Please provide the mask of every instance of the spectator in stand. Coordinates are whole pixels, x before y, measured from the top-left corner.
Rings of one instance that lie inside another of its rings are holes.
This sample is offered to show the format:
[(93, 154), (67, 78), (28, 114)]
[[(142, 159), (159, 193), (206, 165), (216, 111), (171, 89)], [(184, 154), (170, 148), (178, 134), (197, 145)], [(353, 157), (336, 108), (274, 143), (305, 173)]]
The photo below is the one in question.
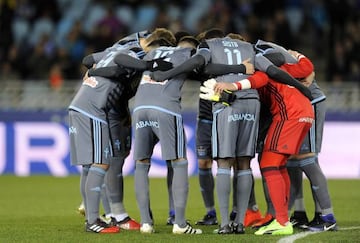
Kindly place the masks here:
[(337, 40), (335, 44), (334, 48), (330, 55), (330, 57), (328, 61), (327, 74), (328, 74), (327, 79), (331, 82), (340, 82), (345, 81), (347, 76), (349, 72), (349, 59), (347, 55), (343, 41)]
[(1, 64), (0, 71), (0, 81), (12, 81), (20, 79), (18, 73), (14, 70), (9, 62), (5, 62)]
[[(29, 0), (18, 0), (14, 11), (14, 17), (12, 21), (12, 32), (13, 34), (14, 40), (16, 44), (20, 44), (21, 42), (26, 40), (26, 38), (29, 34), (30, 28), (30, 20), (34, 17), (35, 13), (35, 5), (31, 4)], [(11, 20), (7, 23), (10, 24)]]
[(11, 22), (13, 18), (14, 10), (9, 1), (1, 1), (0, 4), (0, 37), (1, 35), (0, 42), (0, 62), (5, 57), (7, 56), (7, 52), (13, 40), (12, 36), (11, 23)]
[(32, 53), (28, 58), (27, 63), (26, 61), (27, 68), (29, 71), (29, 73), (27, 77), (29, 79), (40, 79), (47, 80), (48, 78), (48, 71), (50, 67), (52, 61), (50, 57), (46, 54), (45, 50), (45, 46), (47, 41), (47, 37), (45, 36), (44, 36), (41, 41), (38, 42), (35, 46)]
[[(55, 46), (48, 45), (45, 50), (61, 48), (75, 22), (79, 21), (78, 27), (83, 33), (84, 47), (92, 52), (103, 50), (120, 38), (118, 35), (125, 36), (129, 31), (134, 32), (148, 28), (165, 27), (175, 32), (182, 29), (192, 33), (215, 27), (219, 27), (228, 32), (239, 32), (251, 42), (262, 39), (279, 43), (287, 48), (303, 50), (310, 47), (314, 52), (311, 57), (316, 64), (326, 58), (327, 65), (318, 65), (317, 76), (329, 81), (356, 81), (359, 77), (360, 56), (358, 52), (360, 27), (357, 23), (359, 19), (359, 6), (357, 1), (326, 1), (322, 0), (308, 1), (291, 0), (281, 1), (246, 1), (242, 0), (221, 2), (208, 0), (188, 2), (178, 1), (161, 1), (162, 4), (156, 5), (150, 1), (122, 1), (116, 4), (110, 1), (92, 0), (73, 1), (69, 0), (54, 1), (38, 0), (14, 0), (1, 1), (0, 32), (0, 61), (5, 61), (8, 57), (7, 53), (12, 42), (19, 50), (15, 59), (19, 61), (16, 65), (10, 60), (15, 72), (19, 72), (21, 79), (36, 78), (30, 71), (30, 67), (24, 64), (30, 51), (28, 47), (34, 47), (40, 40), (44, 33), (49, 35), (56, 40)], [(64, 79), (76, 79), (81, 76), (75, 69), (79, 67), (81, 60), (63, 61), (73, 57), (73, 53), (56, 56), (52, 61), (64, 63), (69, 62), (74, 68), (68, 67), (64, 70)], [(289, 36), (298, 33), (300, 27), (301, 36), (310, 36), (301, 41), (291, 43)], [(289, 11), (297, 13), (298, 18), (289, 18)], [(110, 28), (97, 28), (98, 23), (102, 25)], [(340, 47), (336, 40), (342, 40)], [(112, 8), (108, 9), (110, 3)]]
[(29, 40), (30, 44), (34, 46), (41, 41), (42, 37), (42, 36), (46, 35), (50, 36), (54, 34), (55, 30), (55, 24), (51, 18), (51, 13), (48, 9), (44, 9), (40, 17), (37, 19), (35, 21), (30, 32), (30, 38)]
[(63, 76), (61, 68), (59, 64), (55, 63), (51, 68), (49, 74), (50, 87), (55, 90), (56, 90), (60, 89), (63, 83)]
[(114, 6), (108, 6), (106, 10), (106, 15), (98, 21), (96, 27), (99, 28), (108, 28), (110, 32), (110, 35), (115, 39), (120, 39), (117, 37), (121, 36), (124, 36), (128, 31), (128, 29), (126, 25), (122, 22), (120, 20), (114, 13)]

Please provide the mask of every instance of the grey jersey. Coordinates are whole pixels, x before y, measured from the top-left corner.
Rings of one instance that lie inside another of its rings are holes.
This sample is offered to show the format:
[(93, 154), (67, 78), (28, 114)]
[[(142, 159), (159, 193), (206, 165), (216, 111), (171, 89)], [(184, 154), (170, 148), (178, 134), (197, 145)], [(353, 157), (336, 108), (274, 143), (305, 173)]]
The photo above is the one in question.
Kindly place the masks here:
[(285, 60), (285, 63), (296, 63), (299, 61), (293, 56), (283, 47), (271, 42), (267, 42), (262, 40), (258, 40), (254, 46), (255, 49), (257, 53), (267, 54), (270, 53), (280, 53), (284, 56)]
[(83, 63), (87, 68), (91, 68), (95, 63), (97, 67), (105, 67), (107, 68), (112, 67), (116, 67), (116, 65), (113, 60), (119, 50), (120, 51), (126, 48), (126, 50), (135, 49), (135, 48), (139, 50), (139, 55), (143, 56), (146, 54), (145, 53), (142, 49), (140, 43), (140, 37), (144, 36), (143, 32), (137, 32), (122, 39), (115, 43), (110, 47), (106, 48), (104, 51), (93, 53), (89, 55), (84, 58)]
[[(102, 52), (97, 54), (94, 58), (96, 63), (96, 68), (105, 67), (113, 67), (111, 66), (117, 67), (117, 65), (114, 61), (115, 56), (119, 54), (120, 53), (125, 53), (132, 49), (137, 48), (138, 48), (142, 49), (140, 45), (138, 40), (133, 40), (135, 41), (131, 41), (124, 44), (118, 44), (116, 43), (112, 46), (106, 49)], [(138, 56), (142, 54), (140, 53), (139, 52)], [(96, 60), (100, 57), (102, 57), (98, 60)]]
[(310, 86), (309, 87), (309, 88), (314, 99), (314, 100), (311, 101), (312, 104), (315, 104), (325, 100), (326, 98), (325, 94), (323, 92), (316, 82), (315, 79)]
[[(250, 58), (254, 65), (255, 53), (253, 47), (250, 43), (226, 37), (224, 38), (215, 38), (206, 40), (207, 45), (208, 45), (210, 50), (211, 56), (210, 62), (213, 63), (233, 65), (239, 65), (246, 59)], [(235, 74), (231, 73), (232, 74), (228, 74), (216, 77), (216, 80), (220, 82), (233, 82), (241, 80), (250, 76), (248, 75), (239, 73)], [(259, 93), (254, 89), (248, 89), (246, 90), (241, 90), (234, 92), (238, 98), (257, 98)]]
[(294, 57), (284, 48), (274, 43), (260, 40), (258, 40), (256, 44), (254, 46), (255, 52), (256, 50), (255, 64), (255, 68), (260, 71), (267, 72), (268, 67), (274, 65), (268, 58), (264, 57), (265, 54), (277, 53), (281, 53), (284, 57), (285, 59), (285, 63), (296, 63), (299, 61)]
[(326, 97), (325, 95), (318, 85), (315, 79), (309, 87), (311, 93), (314, 98), (311, 102), (313, 106), (315, 113), (315, 118), (311, 128), (309, 132), (305, 138), (299, 152), (300, 154), (305, 153), (313, 152), (314, 153), (320, 153), (322, 144), (323, 133), (324, 125), (325, 121), (326, 109), (325, 101)]
[(309, 87), (311, 93), (314, 98), (311, 102), (314, 108), (315, 114), (315, 125), (311, 128), (310, 133), (312, 132), (315, 136), (315, 142), (312, 143), (312, 151), (318, 153), (321, 151), (322, 142), (324, 125), (325, 121), (326, 109), (326, 102), (325, 104), (326, 97), (322, 90), (321, 89), (315, 81), (315, 79)]
[(73, 99), (70, 104), (69, 109), (77, 111), (89, 117), (96, 120), (100, 120), (106, 123), (106, 119), (105, 108), (109, 93), (116, 88), (116, 83), (112, 82), (106, 78), (100, 77), (90, 77), (84, 80), (80, 88)]
[[(160, 110), (167, 112), (174, 112), (180, 115), (181, 111), (181, 89), (186, 78), (186, 74), (181, 74), (163, 82), (152, 81), (149, 75), (150, 71), (144, 71), (142, 78), (135, 97), (134, 110), (144, 109), (150, 108)], [(191, 57), (192, 48), (170, 47), (159, 47), (149, 52), (144, 58), (144, 60), (150, 60), (162, 57), (166, 57), (165, 60), (171, 62), (175, 67), (182, 63)]]
[[(83, 81), (82, 85), (73, 99), (70, 104), (69, 109), (78, 111), (91, 118), (100, 120), (105, 122), (105, 116), (104, 111), (108, 97), (109, 93), (113, 91), (116, 87), (117, 83), (113, 82), (109, 79), (97, 76), (93, 76)], [(136, 53), (130, 50), (135, 47), (139, 49), (140, 45), (138, 41), (132, 41), (134, 42), (129, 42), (123, 45), (117, 44), (104, 50), (102, 54), (98, 53), (93, 57), (101, 59), (95, 59), (97, 67), (111, 67), (118, 68), (114, 61), (115, 56), (120, 53), (124, 53), (133, 56), (137, 56)]]

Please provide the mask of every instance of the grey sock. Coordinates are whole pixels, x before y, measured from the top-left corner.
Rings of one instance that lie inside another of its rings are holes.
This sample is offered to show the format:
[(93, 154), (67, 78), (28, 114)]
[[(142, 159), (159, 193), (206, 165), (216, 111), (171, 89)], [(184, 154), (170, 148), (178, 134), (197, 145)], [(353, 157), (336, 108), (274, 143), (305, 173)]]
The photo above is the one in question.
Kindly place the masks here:
[(110, 166), (106, 176), (105, 179), (106, 186), (107, 190), (106, 192), (109, 200), (111, 211), (112, 213), (117, 215), (120, 214), (126, 213), (126, 211), (123, 204), (123, 189), (124, 191), (123, 180), (122, 169), (124, 162), (125, 157), (114, 157), (110, 158)]
[(319, 204), (316, 199), (315, 195), (313, 195), (314, 202), (315, 206), (315, 212), (321, 212), (321, 208)]
[(234, 175), (233, 177), (232, 184), (232, 199), (233, 203), (232, 207), (232, 211), (237, 212), (237, 192), (236, 194), (237, 190), (238, 183), (237, 180), (238, 182), (238, 177)]
[(87, 210), (86, 210), (88, 223), (94, 223), (99, 216), (99, 210), (100, 200), (101, 188), (104, 182), (104, 179), (106, 172), (103, 168), (95, 166), (91, 166), (88, 173), (87, 180), (85, 185), (86, 199), (86, 204)]
[(90, 165), (83, 165), (82, 167), (82, 171), (80, 177), (80, 191), (82, 198), (83, 204), (84, 202), (85, 211), (85, 215), (87, 215), (86, 209), (87, 211), (86, 200), (86, 191), (85, 187), (87, 178), (89, 171)]
[(216, 188), (218, 197), (220, 213), (221, 217), (221, 227), (222, 227), (229, 224), (229, 200), (231, 189), (231, 172), (230, 168), (218, 168), (217, 173), (216, 180)]
[[(102, 186), (101, 191), (101, 200), (103, 207), (105, 215), (107, 215), (111, 213), (110, 203), (108, 199), (107, 188), (106, 190), (106, 185), (105, 182)], [(105, 180), (106, 180), (107, 174), (107, 172), (104, 179)]]
[(171, 213), (169, 212), (174, 212), (174, 202), (172, 189), (173, 177), (174, 173), (173, 168), (170, 161), (167, 160), (166, 162), (167, 164), (167, 182), (168, 196), (169, 214)]
[(296, 160), (288, 160), (288, 164), (293, 164), (297, 166), (292, 167), (288, 167), (288, 172), (291, 183), (289, 203), (288, 208), (290, 212), (294, 206), (294, 211), (305, 211), (305, 208), (303, 196), (303, 173), (302, 169), (298, 166), (300, 161)]
[(332, 213), (332, 208), (331, 201), (328, 189), (327, 182), (326, 178), (319, 165), (316, 161), (316, 157), (311, 157), (304, 160), (302, 160), (302, 169), (303, 169), (311, 184), (312, 189), (316, 198), (316, 200), (319, 204), (322, 210), (326, 210), (327, 213)]
[(250, 196), (249, 200), (248, 209), (250, 209), (254, 211), (258, 210), (258, 206), (256, 202), (255, 190), (254, 185), (255, 185), (254, 181), (254, 177), (252, 173), (251, 176), (252, 174), (252, 182)]
[[(312, 194), (315, 207), (315, 213), (320, 213), (322, 212), (319, 202), (317, 200), (313, 190), (311, 190)], [(320, 166), (318, 160), (318, 156), (316, 156), (315, 160), (318, 165)]]
[(237, 198), (237, 212), (236, 221), (239, 225), (239, 223), (244, 223), (245, 214), (247, 209), (250, 195), (251, 191), (252, 179), (252, 173), (251, 169), (247, 169), (245, 170), (238, 170), (234, 176), (237, 176), (237, 192), (236, 190)]
[(202, 196), (205, 206), (207, 209), (209, 211), (213, 209), (215, 204), (214, 201), (214, 179), (211, 168), (207, 168), (205, 169), (199, 168), (199, 180), (200, 188)]
[(174, 170), (174, 172), (172, 188), (174, 201), (175, 213), (175, 223), (179, 225), (181, 227), (185, 227), (186, 225), (185, 214), (185, 210), (187, 202), (189, 188), (188, 179), (188, 161), (186, 160), (182, 160), (184, 161), (172, 162), (173, 172)]
[(138, 206), (140, 211), (141, 223), (142, 224), (146, 223), (151, 224), (153, 223), (150, 216), (149, 212), (150, 208), (149, 203), (150, 205), (149, 188), (149, 180), (148, 173), (150, 166), (150, 164), (146, 163), (136, 162), (135, 173), (134, 178), (135, 176), (135, 192)]

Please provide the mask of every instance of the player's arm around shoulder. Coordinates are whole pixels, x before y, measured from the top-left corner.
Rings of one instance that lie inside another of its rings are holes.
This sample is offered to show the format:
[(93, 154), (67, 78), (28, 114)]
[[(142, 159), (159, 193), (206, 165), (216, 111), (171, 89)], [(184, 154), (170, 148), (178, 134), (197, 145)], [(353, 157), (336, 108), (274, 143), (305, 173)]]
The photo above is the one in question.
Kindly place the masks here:
[(295, 78), (304, 78), (310, 75), (314, 70), (314, 66), (310, 59), (304, 55), (296, 51), (290, 50), (287, 51), (299, 61), (297, 63), (289, 64), (283, 64), (282, 68)]

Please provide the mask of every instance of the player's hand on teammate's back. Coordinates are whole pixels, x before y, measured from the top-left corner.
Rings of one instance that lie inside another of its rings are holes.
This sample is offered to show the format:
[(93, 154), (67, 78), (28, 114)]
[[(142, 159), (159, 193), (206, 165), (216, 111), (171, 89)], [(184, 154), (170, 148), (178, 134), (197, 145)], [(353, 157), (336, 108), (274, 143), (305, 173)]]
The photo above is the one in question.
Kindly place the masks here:
[(315, 78), (315, 72), (312, 72), (310, 75), (305, 78), (299, 81), (304, 85), (304, 86), (309, 87), (313, 82)]
[(148, 70), (150, 70), (151, 71), (150, 76), (152, 80), (156, 81), (161, 82), (169, 78), (170, 78), (169, 73), (165, 71), (167, 71), (173, 68), (173, 64), (172, 63), (165, 60), (166, 58), (165, 56), (164, 58), (160, 58), (149, 61), (148, 62)]
[(249, 58), (245, 60), (241, 63), (244, 65), (245, 65), (246, 70), (246, 74), (253, 74), (255, 72), (255, 68), (253, 64), (249, 61), (252, 59)]
[(148, 61), (147, 66), (148, 66), (148, 70), (153, 72), (156, 71), (166, 71), (173, 68), (173, 64), (172, 63), (165, 60), (167, 58), (165, 57), (161, 58), (159, 58)]
[(88, 74), (88, 70), (87, 70), (84, 75), (83, 77), (83, 81), (84, 81), (88, 78), (89, 78)]
[(217, 92), (215, 91), (215, 87), (217, 83), (215, 79), (210, 79), (206, 81), (205, 81), (201, 87), (200, 88), (200, 93), (199, 98), (203, 99), (216, 102), (220, 102), (228, 106), (236, 99), (236, 95), (234, 95), (231, 91), (227, 90), (222, 90), (222, 92)]

